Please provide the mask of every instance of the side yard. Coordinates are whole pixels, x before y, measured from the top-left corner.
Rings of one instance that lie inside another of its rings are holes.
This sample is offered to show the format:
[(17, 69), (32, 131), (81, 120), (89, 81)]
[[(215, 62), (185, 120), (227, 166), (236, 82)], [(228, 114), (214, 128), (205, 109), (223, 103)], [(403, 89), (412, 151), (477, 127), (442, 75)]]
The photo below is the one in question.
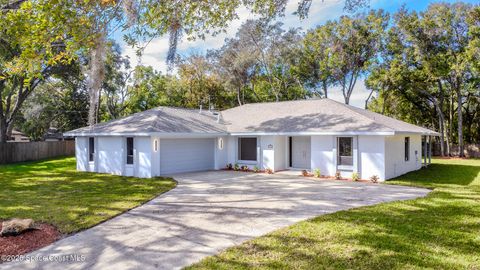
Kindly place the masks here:
[(388, 182), (390, 184), (408, 185), (435, 189), (427, 197), (409, 201), (387, 203), (369, 207), (364, 207), (322, 216), (282, 229), (226, 250), (215, 256), (209, 257), (187, 269), (273, 269), (411, 269), (425, 268), (436, 269), (478, 269), (480, 262), (480, 160), (435, 159), (429, 168), (407, 174)]
[(54, 225), (63, 235), (86, 229), (143, 203), (175, 187), (176, 183), (171, 179), (166, 178), (144, 179), (92, 173), (76, 172), (75, 167), (75, 160), (72, 156), (42, 161), (4, 165), (0, 166), (0, 221), (12, 218), (29, 218)]

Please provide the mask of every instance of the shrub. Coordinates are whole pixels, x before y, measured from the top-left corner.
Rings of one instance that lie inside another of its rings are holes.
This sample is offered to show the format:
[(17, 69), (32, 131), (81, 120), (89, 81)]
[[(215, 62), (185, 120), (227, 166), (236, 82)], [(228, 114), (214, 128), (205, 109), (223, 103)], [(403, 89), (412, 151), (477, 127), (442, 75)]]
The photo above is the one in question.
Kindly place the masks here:
[(267, 168), (266, 167), (265, 172), (269, 174), (273, 174), (273, 170), (271, 168)]
[(317, 168), (315, 169), (314, 169), (313, 173), (315, 177), (320, 178), (321, 176), (321, 170)]
[(249, 171), (249, 167), (245, 165), (241, 167), (241, 170), (244, 171)]
[(335, 178), (336, 180), (340, 180), (341, 178), (341, 172), (339, 171), (338, 170), (335, 174)]
[(226, 166), (226, 169), (231, 170), (233, 169), (233, 165), (230, 163), (229, 162)]
[(237, 171), (241, 168), (240, 167), (238, 163), (235, 163), (234, 166), (234, 170)]
[(307, 177), (308, 175), (309, 177), (309, 172), (306, 170), (302, 170), (302, 172), (301, 172), (303, 176)]
[(358, 181), (360, 178), (358, 172), (353, 172), (352, 175), (352, 180), (354, 181)]
[(370, 177), (370, 181), (374, 183), (377, 183), (379, 180), (379, 176), (375, 175), (374, 175)]
[(260, 172), (260, 168), (258, 166), (254, 166), (253, 169), (254, 172), (256, 173)]

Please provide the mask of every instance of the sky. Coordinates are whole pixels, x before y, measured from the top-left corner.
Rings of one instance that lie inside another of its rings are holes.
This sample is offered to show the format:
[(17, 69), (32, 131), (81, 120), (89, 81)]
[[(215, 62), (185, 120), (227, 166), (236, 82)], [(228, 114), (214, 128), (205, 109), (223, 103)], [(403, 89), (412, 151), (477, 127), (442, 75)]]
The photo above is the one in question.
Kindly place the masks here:
[[(310, 10), (308, 18), (301, 20), (297, 16), (293, 14), (297, 7), (298, 0), (289, 0), (286, 10), (285, 16), (277, 19), (284, 24), (284, 28), (301, 27), (303, 31), (314, 28), (319, 25), (323, 24), (329, 20), (334, 20), (345, 14), (343, 10), (344, 4), (344, 0), (313, 0)], [(209, 36), (202, 40), (189, 41), (185, 39), (179, 44), (177, 53), (183, 56), (193, 53), (204, 53), (210, 49), (218, 49), (223, 45), (225, 38), (229, 38), (234, 37), (241, 24), (249, 19), (255, 19), (255, 16), (248, 12), (245, 8), (241, 8), (237, 12), (240, 18), (231, 22), (225, 33), (212, 37)], [(134, 66), (139, 64), (151, 66), (163, 73), (167, 72), (166, 58), (168, 47), (168, 36), (154, 39), (150, 43), (146, 48), (141, 58), (136, 57), (135, 50), (125, 45), (119, 36), (117, 39), (122, 48), (122, 53), (130, 58), (131, 64)], [(401, 1), (391, 0), (370, 0), (370, 9), (383, 9), (388, 12), (393, 13), (404, 5), (410, 10), (421, 11), (426, 9), (428, 5), (437, 1), (405, 0)], [(365, 100), (369, 93), (365, 86), (363, 77), (357, 81), (354, 91), (352, 94), (350, 104), (359, 107), (364, 108)], [(332, 87), (329, 91), (329, 98), (342, 102), (344, 101), (341, 91), (338, 87)], [(478, 1), (467, 0), (463, 2), (478, 3)], [(453, 3), (454, 1), (441, 1)]]

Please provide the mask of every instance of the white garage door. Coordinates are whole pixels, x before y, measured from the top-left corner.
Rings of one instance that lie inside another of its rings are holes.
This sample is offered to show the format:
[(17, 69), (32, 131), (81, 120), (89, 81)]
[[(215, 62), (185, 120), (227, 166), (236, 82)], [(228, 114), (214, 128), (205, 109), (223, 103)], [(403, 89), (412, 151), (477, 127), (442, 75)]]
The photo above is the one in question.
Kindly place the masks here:
[(214, 151), (215, 139), (160, 139), (160, 175), (167, 175), (177, 173), (210, 170), (214, 170)]

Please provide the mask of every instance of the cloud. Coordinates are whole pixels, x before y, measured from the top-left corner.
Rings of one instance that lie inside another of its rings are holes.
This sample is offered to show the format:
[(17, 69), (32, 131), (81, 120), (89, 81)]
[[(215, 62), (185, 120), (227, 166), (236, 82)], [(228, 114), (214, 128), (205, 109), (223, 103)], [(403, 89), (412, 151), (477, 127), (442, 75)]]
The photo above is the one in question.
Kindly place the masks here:
[[(366, 89), (365, 82), (364, 78), (359, 78), (357, 81), (351, 96), (350, 99), (350, 105), (355, 106), (360, 108), (364, 108), (365, 106), (365, 101), (370, 93), (370, 90)], [(344, 103), (344, 98), (341, 89), (341, 87), (337, 86), (329, 88), (328, 97), (331, 99)]]

